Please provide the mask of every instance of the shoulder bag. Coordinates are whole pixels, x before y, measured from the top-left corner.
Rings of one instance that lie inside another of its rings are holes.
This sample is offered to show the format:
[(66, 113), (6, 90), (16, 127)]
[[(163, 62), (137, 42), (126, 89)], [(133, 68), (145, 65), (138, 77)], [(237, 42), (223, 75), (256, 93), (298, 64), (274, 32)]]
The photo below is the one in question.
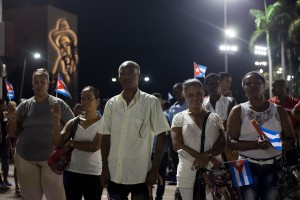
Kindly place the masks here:
[[(296, 149), (295, 147), (296, 153), (297, 163), (294, 165), (289, 165), (288, 158), (285, 150), (283, 150), (283, 165), (279, 167), (278, 165), (279, 169), (277, 173), (278, 177), (277, 186), (277, 198), (280, 199), (300, 199), (300, 186), (299, 188), (300, 182), (300, 167), (299, 146), (299, 138), (296, 134), (297, 143), (296, 144)], [(277, 164), (280, 165), (280, 163)]]
[[(193, 200), (201, 200), (205, 199), (206, 194), (205, 193), (205, 185), (203, 181), (203, 175), (204, 169), (198, 169), (196, 173), (196, 176), (194, 184), (193, 193)], [(209, 112), (205, 115), (202, 127), (201, 141), (200, 150), (200, 154), (204, 152), (205, 133), (206, 123), (209, 116), (211, 112)]]
[[(228, 169), (224, 168), (220, 169), (213, 170), (201, 169), (197, 170), (194, 186), (193, 196), (193, 200), (204, 200), (202, 199), (211, 200), (239, 200), (240, 198), (238, 192), (234, 187), (232, 182), (230, 173)], [(200, 153), (203, 153), (204, 151), (205, 132), (206, 124), (207, 119), (210, 113), (207, 113), (203, 123), (202, 133), (201, 138), (201, 142)]]
[[(62, 175), (64, 171), (65, 168), (70, 161), (72, 153), (72, 152), (74, 148), (70, 146), (63, 146), (61, 147), (56, 147), (50, 155), (47, 160), (48, 164), (53, 172), (59, 175)], [(73, 123), (71, 129), (71, 133), (69, 138), (67, 140), (74, 139), (77, 128), (80, 121), (79, 117), (75, 117), (77, 118), (74, 118)]]

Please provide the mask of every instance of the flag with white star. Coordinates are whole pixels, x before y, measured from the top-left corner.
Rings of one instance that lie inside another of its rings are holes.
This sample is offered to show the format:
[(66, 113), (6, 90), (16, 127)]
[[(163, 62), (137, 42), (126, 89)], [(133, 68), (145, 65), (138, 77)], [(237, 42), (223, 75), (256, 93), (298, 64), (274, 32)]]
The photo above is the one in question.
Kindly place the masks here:
[(253, 181), (249, 165), (248, 160), (238, 160), (230, 162), (229, 161), (229, 166), (233, 182), (235, 187), (243, 186), (253, 184)]
[(5, 79), (6, 88), (7, 92), (7, 96), (9, 99), (10, 100), (14, 98), (15, 97), (13, 87), (11, 83), (7, 80)]
[(200, 65), (194, 62), (194, 77), (197, 78), (201, 78), (201, 77), (205, 78), (205, 74), (207, 67)]
[(70, 98), (71, 100), (72, 98), (67, 88), (67, 87), (64, 82), (61, 76), (59, 75), (61, 74), (58, 74), (57, 85), (56, 84), (56, 89), (55, 91), (60, 94)]

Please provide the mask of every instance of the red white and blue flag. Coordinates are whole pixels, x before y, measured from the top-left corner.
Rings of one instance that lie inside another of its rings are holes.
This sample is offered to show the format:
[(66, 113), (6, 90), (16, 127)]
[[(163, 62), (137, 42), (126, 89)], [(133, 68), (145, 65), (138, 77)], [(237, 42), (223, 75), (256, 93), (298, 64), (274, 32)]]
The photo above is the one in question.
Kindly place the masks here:
[(194, 77), (197, 78), (201, 78), (201, 77), (205, 78), (205, 74), (207, 67), (200, 65), (194, 62)]
[(9, 81), (5, 80), (6, 88), (7, 92), (7, 96), (9, 99), (10, 100), (14, 98), (15, 97), (13, 87), (11, 83)]
[(64, 82), (61, 76), (59, 75), (61, 74), (58, 74), (57, 85), (56, 84), (56, 89), (55, 91), (60, 94), (70, 98), (71, 100), (72, 98), (67, 88), (67, 87)]
[(275, 131), (267, 129), (261, 126), (260, 127), (260, 128), (271, 144), (275, 149), (281, 151), (282, 149), (282, 142), (280, 138), (280, 133), (279, 131)]
[(253, 181), (251, 173), (249, 166), (248, 160), (239, 160), (235, 161), (229, 162), (229, 166), (233, 182), (235, 187), (243, 186), (253, 184)]

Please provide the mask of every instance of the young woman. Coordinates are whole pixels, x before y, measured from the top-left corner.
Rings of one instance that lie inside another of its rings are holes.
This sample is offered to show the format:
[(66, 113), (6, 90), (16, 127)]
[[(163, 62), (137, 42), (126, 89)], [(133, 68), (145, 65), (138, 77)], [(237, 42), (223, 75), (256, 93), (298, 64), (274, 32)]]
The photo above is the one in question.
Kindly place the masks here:
[(267, 200), (276, 199), (277, 187), (276, 189), (277, 179), (277, 175), (278, 165), (282, 157), (282, 151), (274, 148), (267, 138), (260, 138), (258, 133), (250, 121), (256, 120), (259, 126), (270, 130), (279, 132), (282, 140), (282, 146), (287, 149), (292, 147), (294, 142), (294, 132), (288, 115), (284, 108), (280, 106), (267, 101), (264, 96), (266, 85), (264, 77), (257, 72), (253, 71), (246, 74), (242, 81), (242, 87), (248, 99), (248, 101), (236, 106), (231, 110), (227, 123), (227, 131), (230, 139), (228, 141), (233, 149), (238, 151), (240, 159), (248, 159), (251, 173), (254, 183), (250, 185), (240, 187), (241, 194), (243, 200)]
[(56, 103), (52, 108), (52, 110), (55, 120), (53, 132), (53, 144), (56, 146), (71, 145), (74, 149), (72, 153), (71, 160), (63, 175), (64, 185), (67, 200), (81, 200), (82, 196), (87, 200), (97, 200), (101, 199), (102, 189), (100, 182), (100, 177), (102, 169), (100, 146), (101, 142), (101, 137), (98, 131), (100, 124), (100, 116), (96, 113), (100, 102), (100, 94), (99, 90), (91, 86), (86, 86), (81, 93), (81, 101), (84, 114), (79, 116), (80, 120), (73, 140), (70, 139), (71, 129), (74, 120), (70, 120), (63, 129), (61, 132), (59, 124), (61, 113), (60, 106)]

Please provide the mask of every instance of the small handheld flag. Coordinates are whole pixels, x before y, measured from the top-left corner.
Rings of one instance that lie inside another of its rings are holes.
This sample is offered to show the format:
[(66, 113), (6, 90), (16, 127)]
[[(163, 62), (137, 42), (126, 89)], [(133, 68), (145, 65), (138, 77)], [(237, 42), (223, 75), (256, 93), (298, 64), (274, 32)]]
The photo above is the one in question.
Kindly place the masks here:
[(270, 130), (258, 125), (256, 120), (252, 120), (251, 123), (256, 130), (260, 136), (261, 139), (268, 139), (272, 146), (277, 150), (281, 151), (282, 149), (282, 140), (281, 142), (279, 131), (276, 131)]
[(260, 127), (260, 128), (264, 133), (273, 147), (277, 150), (280, 151), (282, 150), (282, 140), (281, 142), (279, 131), (275, 131), (267, 129), (261, 126)]
[(9, 81), (5, 80), (6, 87), (7, 93), (7, 95), (10, 101), (12, 99), (15, 97), (13, 87), (11, 83)]
[(56, 84), (56, 89), (55, 91), (60, 94), (70, 98), (71, 100), (72, 98), (62, 78), (60, 75), (61, 74), (58, 74), (57, 85)]
[(170, 102), (171, 99), (173, 99), (173, 97), (171, 93), (169, 91), (168, 93), (168, 101)]
[(194, 77), (197, 78), (201, 78), (201, 77), (205, 78), (205, 74), (207, 67), (200, 65), (194, 62)]
[(262, 130), (260, 128), (256, 120), (254, 119), (250, 121), (252, 122), (251, 123), (259, 135), (260, 139), (265, 139), (266, 137), (266, 136)]
[(243, 186), (253, 184), (253, 180), (249, 166), (248, 160), (239, 160), (235, 161), (229, 162), (229, 166), (233, 182), (235, 187)]

